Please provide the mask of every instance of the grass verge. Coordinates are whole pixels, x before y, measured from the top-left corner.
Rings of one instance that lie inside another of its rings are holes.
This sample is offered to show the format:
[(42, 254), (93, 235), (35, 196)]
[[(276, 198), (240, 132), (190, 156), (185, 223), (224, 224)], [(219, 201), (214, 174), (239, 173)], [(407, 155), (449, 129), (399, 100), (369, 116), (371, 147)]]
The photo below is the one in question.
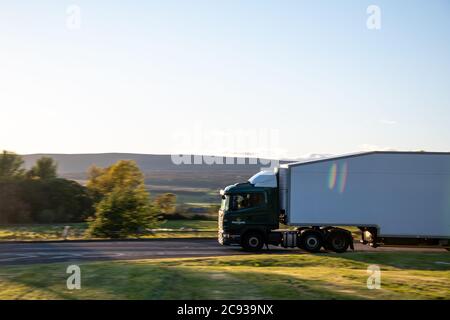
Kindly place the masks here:
[[(77, 240), (88, 239), (85, 234), (87, 227), (87, 223), (71, 223), (67, 224), (41, 224), (19, 225), (0, 225), (0, 241), (15, 240), (33, 241), (52, 240), (63, 240), (63, 231), (65, 226), (70, 226), (68, 240)], [(160, 226), (160, 228), (173, 229), (178, 229), (179, 232), (159, 232), (143, 236), (141, 238), (178, 238), (201, 237), (217, 237), (217, 221), (199, 220), (168, 220)], [(185, 229), (194, 229), (202, 231), (200, 232), (190, 231)]]
[[(80, 290), (67, 290), (66, 285), (66, 269), (69, 263), (0, 267), (0, 299), (450, 299), (450, 254), (444, 253), (381, 252), (377, 253), (366, 253), (356, 252), (341, 254), (301, 254), (271, 255), (265, 254), (221, 257), (93, 262), (80, 264), (82, 279)], [(377, 264), (381, 270), (381, 290), (371, 290), (367, 288), (367, 266)]]

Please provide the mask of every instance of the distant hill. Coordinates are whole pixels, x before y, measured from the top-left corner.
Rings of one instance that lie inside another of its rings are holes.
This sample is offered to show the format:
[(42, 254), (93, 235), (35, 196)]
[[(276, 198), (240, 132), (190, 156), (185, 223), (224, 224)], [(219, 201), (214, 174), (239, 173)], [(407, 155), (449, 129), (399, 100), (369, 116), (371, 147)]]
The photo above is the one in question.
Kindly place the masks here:
[[(82, 173), (87, 171), (90, 166), (95, 165), (102, 167), (106, 167), (120, 160), (134, 160), (143, 172), (156, 171), (165, 171), (169, 170), (178, 171), (213, 171), (220, 170), (254, 172), (267, 165), (259, 161), (255, 158), (232, 158), (235, 164), (226, 164), (224, 159), (224, 164), (208, 164), (204, 161), (200, 164), (193, 164), (195, 155), (190, 157), (191, 164), (175, 164), (172, 160), (171, 155), (134, 154), (128, 153), (105, 153), (103, 154), (36, 154), (24, 155), (25, 167), (28, 169), (35, 163), (37, 159), (43, 156), (52, 157), (58, 164), (58, 173), (62, 175), (76, 173)], [(267, 161), (265, 158), (261, 161)]]
[[(268, 167), (266, 158), (259, 161), (255, 158), (233, 158), (235, 164), (208, 164), (203, 161), (202, 164), (183, 164), (177, 165), (172, 160), (171, 155), (134, 154), (128, 153), (105, 153), (103, 154), (36, 154), (24, 155), (25, 167), (28, 169), (35, 163), (37, 159), (43, 156), (52, 157), (58, 164), (58, 174), (63, 177), (79, 181), (83, 183), (86, 179), (86, 173), (89, 167), (93, 165), (102, 167), (106, 167), (111, 165), (119, 160), (134, 160), (145, 174), (146, 183), (150, 189), (156, 192), (168, 192), (172, 190), (178, 190), (182, 189), (186, 192), (197, 192), (199, 188), (204, 189), (198, 192), (205, 193), (205, 189), (218, 189), (237, 182), (241, 182), (245, 181), (254, 174), (260, 171), (262, 167)], [(317, 158), (318, 154), (307, 158), (294, 161), (281, 161), (281, 163), (295, 162), (301, 160), (307, 160), (311, 158)], [(194, 162), (193, 155), (190, 162)]]

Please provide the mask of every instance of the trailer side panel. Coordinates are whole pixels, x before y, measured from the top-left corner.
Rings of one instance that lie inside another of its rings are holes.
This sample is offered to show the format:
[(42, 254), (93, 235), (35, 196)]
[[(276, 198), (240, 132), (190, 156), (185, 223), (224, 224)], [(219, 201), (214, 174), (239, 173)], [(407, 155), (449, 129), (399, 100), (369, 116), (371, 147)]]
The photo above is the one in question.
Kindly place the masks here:
[(376, 226), (379, 230), (380, 236), (393, 237), (423, 237), (450, 238), (450, 154), (378, 152), (293, 165), (289, 165), (287, 201), (288, 223), (292, 225), (307, 226), (337, 226), (341, 225), (352, 226)]

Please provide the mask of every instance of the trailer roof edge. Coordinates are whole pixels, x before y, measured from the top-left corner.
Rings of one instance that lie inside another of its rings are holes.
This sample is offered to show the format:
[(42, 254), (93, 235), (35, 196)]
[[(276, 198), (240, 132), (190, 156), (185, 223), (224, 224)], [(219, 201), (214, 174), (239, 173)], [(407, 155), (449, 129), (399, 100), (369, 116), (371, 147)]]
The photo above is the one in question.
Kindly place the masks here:
[(284, 164), (284, 165), (289, 167), (293, 167), (315, 163), (345, 159), (350, 158), (370, 155), (375, 154), (409, 154), (432, 155), (450, 155), (450, 152), (436, 152), (414, 151), (368, 151), (364, 152), (359, 152), (329, 157), (318, 159), (309, 160), (300, 162), (296, 162)]

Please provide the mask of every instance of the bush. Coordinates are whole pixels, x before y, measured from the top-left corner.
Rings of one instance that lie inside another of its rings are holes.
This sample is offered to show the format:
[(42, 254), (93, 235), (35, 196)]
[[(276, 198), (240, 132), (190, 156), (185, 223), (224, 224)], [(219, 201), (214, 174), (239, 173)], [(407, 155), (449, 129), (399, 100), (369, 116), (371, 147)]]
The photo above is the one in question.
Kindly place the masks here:
[(74, 181), (56, 178), (47, 180), (36, 179), (20, 179), (12, 181), (0, 181), (0, 223), (51, 223), (82, 222), (89, 216), (93, 214), (93, 205), (86, 188)]
[(96, 207), (95, 219), (90, 222), (88, 233), (93, 236), (102, 237), (119, 238), (123, 238), (131, 235), (136, 236), (143, 232), (147, 228), (151, 228), (157, 225), (157, 217), (154, 210), (150, 205), (148, 198), (138, 190), (129, 189), (125, 191), (118, 189), (105, 196)]
[(87, 192), (87, 189), (74, 181), (56, 178), (48, 180), (29, 180), (24, 183), (24, 200), (30, 204), (33, 213), (32, 217), (35, 222), (46, 223), (82, 222), (89, 216), (93, 214), (93, 204)]
[(93, 202), (86, 188), (76, 182), (56, 177), (57, 164), (52, 158), (46, 157), (39, 158), (35, 165), (27, 174), (22, 167), (24, 162), (21, 156), (13, 153), (4, 151), (0, 156), (0, 223), (30, 223), (79, 222), (83, 221), (89, 216), (93, 214)]
[(32, 210), (29, 204), (24, 201), (22, 197), (23, 195), (22, 189), (20, 184), (16, 182), (12, 181), (0, 181), (0, 224), (23, 223), (27, 223), (32, 222), (31, 214)]
[(90, 178), (88, 185), (90, 193), (94, 195), (97, 202), (95, 216), (89, 223), (88, 234), (93, 236), (117, 238), (133, 235), (139, 235), (144, 229), (156, 227), (160, 222), (155, 209), (151, 204), (149, 194), (145, 189), (144, 180), (144, 176), (134, 161), (121, 160), (107, 168), (97, 168), (91, 169)]

